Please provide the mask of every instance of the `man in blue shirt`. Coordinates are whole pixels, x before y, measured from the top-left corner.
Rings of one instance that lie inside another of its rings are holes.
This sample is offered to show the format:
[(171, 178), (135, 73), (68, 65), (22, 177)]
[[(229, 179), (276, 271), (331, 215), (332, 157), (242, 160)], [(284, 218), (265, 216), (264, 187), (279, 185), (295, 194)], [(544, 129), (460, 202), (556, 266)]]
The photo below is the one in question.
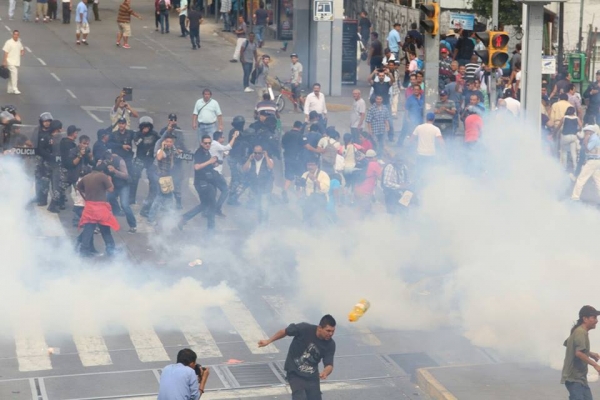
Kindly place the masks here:
[(82, 41), (84, 45), (88, 45), (87, 38), (90, 31), (89, 26), (87, 14), (88, 12), (87, 5), (87, 0), (81, 0), (78, 4), (76, 10), (75, 23), (76, 21), (76, 44), (80, 46), (80, 37), (83, 36)]
[(204, 392), (204, 390), (209, 373), (208, 369), (196, 364), (197, 356), (195, 352), (187, 348), (179, 351), (177, 357), (177, 363), (166, 366), (162, 371), (160, 381), (159, 391), (157, 400), (198, 400)]
[(392, 30), (389, 33), (387, 38), (388, 46), (391, 52), (395, 55), (395, 59), (399, 61), (399, 50), (401, 46), (401, 41), (400, 30), (401, 26), (399, 23), (395, 23)]
[(589, 178), (593, 177), (598, 193), (600, 193), (600, 128), (595, 124), (584, 126), (583, 131), (585, 136), (581, 145), (586, 149), (586, 160), (576, 181), (571, 198), (573, 201), (579, 201), (583, 188), (589, 179)]

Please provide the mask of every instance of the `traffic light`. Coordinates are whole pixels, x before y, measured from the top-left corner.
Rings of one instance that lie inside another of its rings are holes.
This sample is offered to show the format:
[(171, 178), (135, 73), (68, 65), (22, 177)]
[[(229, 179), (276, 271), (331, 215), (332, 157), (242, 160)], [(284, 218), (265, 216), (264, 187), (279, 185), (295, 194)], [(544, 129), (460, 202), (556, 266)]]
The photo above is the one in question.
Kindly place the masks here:
[(491, 67), (500, 68), (504, 66), (509, 59), (508, 47), (509, 37), (508, 33), (503, 31), (487, 31), (483, 32), (475, 32), (476, 35), (482, 42), (486, 46), (486, 50), (475, 51), (476, 55), (480, 57), (485, 64)]
[(437, 36), (439, 29), (439, 23), (440, 7), (438, 3), (430, 3), (426, 4), (422, 4), (419, 9), (425, 14), (425, 18), (420, 20), (420, 24), (422, 28), (433, 36)]

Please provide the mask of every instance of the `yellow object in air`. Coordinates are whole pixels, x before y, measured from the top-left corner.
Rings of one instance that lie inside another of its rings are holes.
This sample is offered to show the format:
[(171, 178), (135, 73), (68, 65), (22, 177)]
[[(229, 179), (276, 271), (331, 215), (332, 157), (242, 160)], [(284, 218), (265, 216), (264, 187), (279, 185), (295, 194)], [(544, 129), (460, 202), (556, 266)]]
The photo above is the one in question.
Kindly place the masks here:
[(355, 322), (363, 316), (367, 311), (370, 307), (370, 303), (369, 301), (365, 299), (361, 299), (354, 307), (352, 311), (349, 313), (348, 320), (351, 322)]

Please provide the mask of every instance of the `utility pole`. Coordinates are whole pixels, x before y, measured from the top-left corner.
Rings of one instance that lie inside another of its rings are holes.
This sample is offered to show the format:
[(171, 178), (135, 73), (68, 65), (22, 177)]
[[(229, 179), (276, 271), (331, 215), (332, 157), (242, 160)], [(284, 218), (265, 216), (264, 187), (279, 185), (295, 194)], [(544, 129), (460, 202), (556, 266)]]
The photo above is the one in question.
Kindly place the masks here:
[(583, 33), (582, 28), (583, 30), (583, 26), (584, 6), (584, 0), (580, 0), (580, 9), (579, 30), (579, 34), (578, 43), (577, 50), (578, 48), (578, 53), (581, 53), (582, 49)]
[[(495, 69), (494, 67), (491, 72), (489, 93), (490, 95), (490, 107), (493, 113), (494, 109), (495, 111), (497, 100), (496, 77)], [(498, 23), (499, 5), (499, 0), (493, 0), (492, 7), (492, 30), (497, 30), (499, 22)]]
[(559, 18), (558, 47), (558, 51), (557, 64), (558, 72), (562, 72), (563, 67), (564, 53), (564, 3), (559, 3), (559, 12), (560, 16)]

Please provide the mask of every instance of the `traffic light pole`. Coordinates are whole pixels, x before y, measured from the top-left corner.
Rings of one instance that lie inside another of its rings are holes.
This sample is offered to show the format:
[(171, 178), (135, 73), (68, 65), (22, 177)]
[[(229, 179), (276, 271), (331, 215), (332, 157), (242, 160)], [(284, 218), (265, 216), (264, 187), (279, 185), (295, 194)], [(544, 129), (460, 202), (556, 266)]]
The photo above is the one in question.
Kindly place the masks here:
[[(496, 84), (497, 80), (495, 75), (496, 69), (492, 68), (490, 79), (490, 86), (489, 90), (490, 98), (490, 109), (493, 113), (496, 108), (497, 98), (497, 93)], [(492, 31), (498, 30), (498, 24), (499, 4), (499, 0), (493, 0), (492, 7)]]
[(522, 57), (522, 75), (521, 80), (524, 90), (521, 91), (521, 109), (526, 119), (534, 124), (533, 126), (538, 130), (538, 138), (541, 134), (541, 93), (541, 68), (542, 62), (541, 51), (543, 43), (543, 26), (544, 4), (540, 3), (529, 3), (523, 5), (524, 21), (526, 20), (524, 40), (524, 51)]

